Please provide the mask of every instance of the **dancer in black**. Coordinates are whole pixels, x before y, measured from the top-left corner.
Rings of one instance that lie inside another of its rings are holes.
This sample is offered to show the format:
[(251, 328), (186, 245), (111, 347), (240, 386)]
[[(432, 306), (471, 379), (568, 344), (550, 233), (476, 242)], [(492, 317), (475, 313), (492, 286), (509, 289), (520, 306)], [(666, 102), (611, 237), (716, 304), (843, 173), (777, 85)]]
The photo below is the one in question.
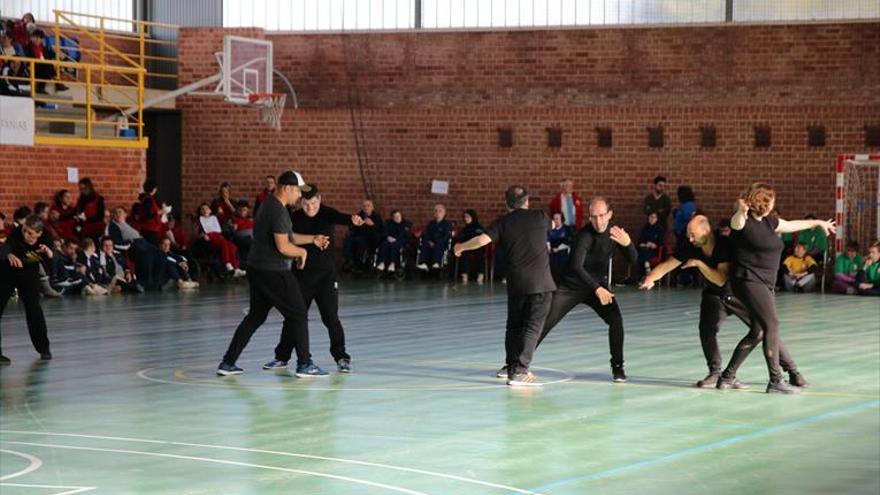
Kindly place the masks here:
[[(18, 289), (19, 296), (24, 306), (27, 326), (32, 344), (43, 361), (52, 359), (45, 318), (40, 303), (40, 265), (44, 259), (52, 259), (51, 241), (45, 233), (45, 227), (42, 220), (34, 214), (26, 218), (12, 233), (0, 249), (0, 320), (5, 308), (15, 289)], [(2, 355), (2, 350), (0, 350), (0, 365), (10, 364), (10, 359)]]
[[(329, 240), (333, 238), (336, 225), (353, 226), (361, 226), (365, 221), (358, 215), (346, 215), (329, 206), (322, 204), (322, 198), (315, 185), (310, 184), (308, 192), (303, 192), (300, 209), (290, 214), (293, 232), (315, 236), (320, 240), (304, 246), (308, 253), (309, 263), (301, 270), (293, 270), (298, 283), (307, 311), (314, 300), (317, 303), (322, 321), (328, 330), (330, 341), (330, 351), (340, 373), (351, 373), (351, 357), (346, 352), (344, 330), (338, 315), (338, 280), (332, 246)], [(320, 239), (328, 239), (328, 244), (321, 244)]]
[(243, 370), (234, 364), (257, 328), (264, 323), (270, 310), (274, 307), (284, 316), (281, 339), (275, 350), (275, 359), (266, 365), (272, 368), (285, 367), (295, 348), (297, 357), (296, 377), (327, 376), (326, 372), (314, 364), (311, 359), (307, 321), (307, 311), (297, 283), (291, 271), (291, 259), (298, 258), (300, 270), (306, 265), (308, 251), (295, 245), (321, 241), (312, 237), (292, 233), (290, 216), (286, 207), (294, 204), (300, 199), (301, 192), (310, 190), (298, 172), (288, 171), (279, 176), (276, 190), (261, 207), (255, 219), (253, 244), (249, 253), (247, 277), (250, 287), (250, 305), (248, 314), (239, 325), (217, 370), (217, 374), (222, 376), (242, 374)]
[(597, 197), (591, 200), (589, 206), (589, 217), (590, 223), (577, 232), (574, 239), (568, 268), (561, 273), (559, 290), (554, 294), (553, 302), (538, 344), (542, 342), (553, 328), (576, 306), (583, 303), (591, 307), (596, 313), (609, 327), (608, 333), (611, 358), (612, 378), (614, 382), (621, 383), (626, 381), (623, 353), (624, 331), (622, 315), (614, 295), (610, 290), (609, 265), (616, 249), (622, 253), (628, 263), (634, 263), (637, 259), (638, 253), (627, 232), (622, 228), (610, 225), (613, 213), (605, 198)]
[(737, 211), (731, 219), (732, 235), (734, 246), (734, 261), (731, 283), (732, 292), (744, 305), (748, 312), (751, 331), (738, 344), (718, 384), (718, 388), (725, 388), (736, 380), (736, 371), (753, 349), (762, 341), (764, 354), (769, 374), (769, 382), (765, 392), (790, 394), (799, 392), (801, 388), (783, 380), (780, 364), (780, 334), (775, 302), (775, 284), (783, 243), (779, 234), (821, 227), (828, 233), (834, 233), (836, 229), (833, 221), (804, 220), (794, 221), (773, 218), (769, 216), (775, 205), (775, 192), (767, 185), (758, 183), (752, 185), (738, 201)]
[[(698, 214), (687, 225), (687, 238), (689, 243), (680, 243), (674, 255), (658, 265), (648, 274), (640, 285), (640, 289), (649, 290), (666, 274), (681, 266), (685, 268), (697, 268), (706, 282), (702, 295), (699, 320), (699, 331), (702, 348), (709, 370), (707, 376), (696, 382), (696, 387), (716, 387), (721, 376), (722, 359), (717, 337), (717, 333), (727, 316), (735, 315), (748, 326), (750, 322), (748, 312), (743, 304), (733, 296), (728, 282), (730, 270), (733, 259), (733, 247), (729, 238), (715, 235), (707, 217)], [(780, 340), (780, 364), (783, 370), (789, 373), (791, 383), (804, 386), (806, 382)], [(749, 388), (744, 384), (736, 380), (725, 383), (724, 388)]]
[(556, 287), (551, 275), (546, 240), (551, 225), (550, 221), (542, 211), (528, 211), (529, 199), (526, 189), (520, 186), (511, 186), (506, 193), (506, 204), (509, 212), (494, 222), (485, 233), (454, 246), (454, 255), (460, 257), (463, 252), (480, 248), (494, 241), (507, 261), (507, 273), (508, 311), (505, 340), (507, 375), (507, 384), (511, 386), (539, 386), (529, 368), (531, 360), (551, 305), (552, 293)]

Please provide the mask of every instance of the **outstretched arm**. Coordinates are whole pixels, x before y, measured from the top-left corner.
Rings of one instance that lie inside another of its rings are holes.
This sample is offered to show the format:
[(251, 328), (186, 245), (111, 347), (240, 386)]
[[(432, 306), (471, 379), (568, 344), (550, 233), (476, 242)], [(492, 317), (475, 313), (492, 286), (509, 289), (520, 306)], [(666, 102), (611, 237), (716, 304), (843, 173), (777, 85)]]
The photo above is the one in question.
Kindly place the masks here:
[(826, 235), (836, 233), (836, 226), (833, 220), (824, 221), (818, 220), (799, 220), (787, 221), (779, 218), (779, 223), (776, 229), (776, 233), (792, 233), (815, 228), (816, 227), (820, 227), (824, 230)]
[(645, 290), (650, 290), (658, 280), (681, 265), (680, 261), (673, 257), (671, 257), (656, 266), (647, 274), (645, 278), (639, 286), (640, 289)]
[(460, 257), (463, 252), (478, 249), (491, 243), (492, 239), (486, 234), (482, 234), (475, 237), (466, 242), (455, 244), (453, 250), (456, 257)]

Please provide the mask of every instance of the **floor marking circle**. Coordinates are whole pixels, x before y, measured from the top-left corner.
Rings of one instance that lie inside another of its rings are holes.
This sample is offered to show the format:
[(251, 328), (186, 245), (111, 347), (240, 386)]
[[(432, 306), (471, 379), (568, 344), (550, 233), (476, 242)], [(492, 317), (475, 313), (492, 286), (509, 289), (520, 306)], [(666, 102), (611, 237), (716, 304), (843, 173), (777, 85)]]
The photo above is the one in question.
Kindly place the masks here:
[(35, 456), (29, 454), (6, 449), (0, 449), (0, 452), (5, 453), (22, 458), (30, 462), (29, 466), (17, 472), (0, 477), (0, 481), (5, 481), (22, 476), (39, 469), (43, 463), (41, 459)]

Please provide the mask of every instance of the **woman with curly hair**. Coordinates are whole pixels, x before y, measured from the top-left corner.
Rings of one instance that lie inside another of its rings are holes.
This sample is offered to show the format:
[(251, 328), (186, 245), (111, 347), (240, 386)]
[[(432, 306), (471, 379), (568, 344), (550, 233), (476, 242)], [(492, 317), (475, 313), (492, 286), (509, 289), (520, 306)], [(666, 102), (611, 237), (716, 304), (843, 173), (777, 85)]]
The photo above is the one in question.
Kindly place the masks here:
[(780, 367), (780, 352), (784, 347), (781, 342), (775, 302), (775, 283), (779, 260), (784, 245), (779, 235), (820, 227), (827, 233), (834, 233), (836, 229), (833, 221), (805, 220), (789, 221), (769, 216), (775, 205), (775, 191), (767, 184), (755, 183), (737, 201), (737, 211), (731, 219), (732, 236), (734, 245), (734, 264), (731, 277), (731, 287), (735, 297), (745, 305), (750, 319), (750, 332), (740, 341), (718, 383), (717, 388), (737, 388), (736, 370), (761, 340), (769, 374), (769, 382), (765, 392), (790, 394), (799, 392), (806, 382), (797, 370), (789, 370), (790, 378), (789, 382), (784, 381)]

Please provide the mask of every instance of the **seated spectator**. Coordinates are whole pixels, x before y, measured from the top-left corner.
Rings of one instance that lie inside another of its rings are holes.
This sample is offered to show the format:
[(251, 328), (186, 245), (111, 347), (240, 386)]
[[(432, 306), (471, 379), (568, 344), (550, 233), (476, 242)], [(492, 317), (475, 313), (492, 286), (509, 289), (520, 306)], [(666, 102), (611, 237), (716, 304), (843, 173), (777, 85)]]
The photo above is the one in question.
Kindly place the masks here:
[(269, 175), (265, 177), (265, 186), (263, 190), (257, 196), (255, 200), (253, 211), (253, 215), (256, 216), (258, 210), (261, 204), (265, 202), (270, 195), (274, 194), (276, 187), (276, 179), (273, 175)]
[(247, 260), (248, 255), (253, 239), (254, 220), (251, 216), (249, 206), (246, 200), (242, 200), (238, 202), (235, 216), (231, 221), (233, 229), (232, 239), (239, 251), (241, 260)]
[(104, 198), (97, 193), (90, 178), (84, 178), (79, 181), (79, 190), (80, 194), (76, 206), (77, 213), (76, 217), (80, 222), (80, 234), (81, 238), (88, 237), (93, 239), (97, 239), (103, 236), (107, 226), (105, 222), (105, 205)]
[(230, 183), (224, 182), (219, 186), (218, 196), (211, 202), (210, 207), (211, 211), (215, 214), (221, 226), (221, 227), (229, 222), (234, 216), (236, 208), (232, 196)]
[(72, 240), (63, 241), (62, 250), (54, 255), (50, 280), (51, 285), (54, 290), (64, 295), (77, 294), (81, 294), (87, 282), (86, 277), (86, 267), (77, 262), (77, 242)]
[[(821, 227), (817, 227), (809, 230), (800, 231), (798, 234), (798, 242), (804, 245), (809, 256), (818, 261), (822, 261), (828, 248), (827, 236)], [(810, 220), (816, 220), (815, 215), (809, 214), (804, 218)]]
[(797, 243), (794, 250), (794, 254), (786, 258), (784, 262), (787, 272), (784, 277), (785, 288), (790, 291), (801, 292), (809, 291), (815, 286), (816, 280), (816, 273), (818, 266), (814, 259), (808, 255), (805, 246), (801, 243)]
[[(45, 33), (41, 30), (37, 29), (29, 34), (29, 42), (24, 50), (26, 57), (42, 60), (55, 60), (55, 54), (53, 50), (44, 45)], [(55, 65), (46, 63), (37, 63), (34, 67), (36, 81), (35, 90), (36, 93), (46, 94), (46, 81), (58, 80), (58, 73)], [(59, 82), (55, 82), (55, 91), (64, 91), (68, 88)]]
[(101, 239), (101, 251), (98, 258), (99, 268), (96, 278), (96, 282), (109, 292), (114, 293), (124, 292), (131, 293), (144, 293), (144, 288), (138, 282), (135, 274), (129, 269), (124, 256), (115, 249), (115, 245), (112, 238), (108, 236)]
[(6, 215), (0, 212), (0, 246), (2, 246), (6, 241), (10, 233), (9, 227), (7, 224), (7, 219)]
[(91, 238), (87, 238), (82, 241), (82, 248), (78, 260), (79, 265), (84, 268), (84, 274), (86, 278), (86, 284), (82, 292), (87, 295), (107, 295), (109, 291), (98, 283), (100, 276), (100, 256), (97, 252), (95, 243)]
[(26, 13), (20, 20), (14, 23), (12, 30), (12, 35), (14, 42), (23, 47), (28, 44), (30, 35), (33, 32), (37, 30), (34, 16), (30, 13)]
[[(463, 283), (468, 283), (468, 280), (475, 277), (478, 284), (484, 283), (484, 274), (486, 258), (486, 246), (479, 249), (464, 252), (460, 258), (460, 276)], [(465, 242), (486, 232), (479, 222), (475, 209), (467, 209), (463, 214), (463, 225), (458, 242)]]
[(555, 280), (559, 276), (560, 272), (566, 268), (568, 264), (571, 247), (573, 230), (571, 226), (565, 224), (561, 213), (557, 212), (552, 215), (552, 225), (551, 229), (548, 233), (547, 240), (548, 249), (550, 254), (550, 266), (552, 274)]
[(178, 253), (187, 253), (190, 251), (189, 236), (184, 228), (176, 220), (176, 216), (169, 214), (167, 220), (165, 236), (167, 238), (171, 241), (173, 250)]
[(639, 255), (638, 260), (640, 271), (640, 277), (644, 277), (651, 269), (651, 261), (658, 257), (660, 249), (664, 244), (665, 238), (665, 229), (659, 222), (659, 217), (657, 213), (653, 212), (647, 216), (647, 223), (641, 231), (637, 245)]
[(203, 239), (209, 243), (211, 247), (218, 251), (226, 272), (235, 277), (241, 277), (247, 274), (239, 268), (238, 251), (237, 246), (222, 235), (222, 231), (218, 217), (212, 214), (212, 210), (209, 205), (203, 203), (199, 208), (199, 228)]
[(366, 264), (378, 247), (382, 236), (383, 226), (381, 217), (375, 210), (374, 203), (370, 200), (363, 200), (362, 209), (356, 214), (364, 220), (364, 225), (350, 227), (349, 234), (344, 241), (344, 257), (348, 269), (362, 270), (367, 268)]
[[(7, 79), (11, 77), (19, 77), (21, 74), (21, 62), (5, 60), (0, 60), (0, 95), (17, 97), (24, 96), (19, 86), (19, 81)], [(11, 57), (20, 56), (15, 47), (11, 36), (0, 28), (0, 55)]]
[(159, 290), (161, 282), (161, 276), (164, 271), (161, 261), (165, 259), (158, 247), (145, 240), (137, 230), (127, 223), (127, 212), (123, 207), (118, 207), (114, 210), (113, 219), (108, 228), (108, 235), (113, 240), (116, 250), (127, 252), (133, 262), (138, 279), (148, 290)]
[(427, 271), (431, 269), (439, 269), (449, 248), (449, 243), (452, 236), (452, 225), (446, 218), (446, 211), (445, 206), (441, 204), (437, 204), (434, 208), (434, 218), (427, 226), (420, 239), (420, 255), (417, 261), (417, 268), (423, 271)]
[(62, 239), (78, 239), (76, 214), (77, 214), (73, 201), (72, 196), (66, 188), (55, 192), (53, 205), (49, 213), (50, 224)]
[(136, 222), (131, 222), (133, 226), (139, 230), (143, 237), (153, 244), (158, 244), (159, 239), (163, 237), (166, 226), (162, 221), (162, 214), (168, 214), (167, 207), (160, 207), (159, 203), (156, 197), (158, 190), (157, 184), (154, 180), (148, 179), (143, 183), (143, 192), (139, 195), (138, 202), (138, 211), (136, 217)]
[(24, 222), (32, 213), (31, 208), (25, 206), (21, 206), (15, 210), (13, 214), (13, 221), (12, 230), (20, 227)]
[(62, 238), (55, 229), (50, 221), (50, 206), (46, 203), (41, 201), (34, 204), (33, 215), (38, 216), (44, 225), (44, 233), (48, 235), (51, 240)]
[(163, 238), (160, 242), (159, 247), (165, 257), (164, 262), (165, 273), (164, 274), (167, 281), (162, 287), (166, 289), (174, 285), (179, 289), (194, 289), (199, 287), (199, 283), (193, 280), (190, 274), (190, 266), (188, 260), (183, 256), (175, 253), (171, 251), (171, 241), (167, 238)]
[(858, 291), (857, 282), (857, 277), (864, 264), (862, 257), (858, 254), (859, 248), (859, 244), (854, 241), (850, 241), (847, 245), (844, 253), (838, 255), (835, 262), (834, 273), (834, 279), (832, 285), (832, 290), (837, 293), (844, 294), (854, 294)]
[(391, 212), (391, 217), (385, 224), (383, 233), (383, 237), (378, 252), (376, 269), (380, 272), (387, 270), (389, 272), (395, 272), (395, 264), (400, 269), (399, 262), (400, 263), (410, 238), (410, 234), (411, 224), (404, 219), (400, 210), (395, 210)]
[(880, 240), (873, 242), (869, 248), (868, 255), (863, 268), (860, 272), (857, 279), (858, 294), (868, 296), (880, 296)]

